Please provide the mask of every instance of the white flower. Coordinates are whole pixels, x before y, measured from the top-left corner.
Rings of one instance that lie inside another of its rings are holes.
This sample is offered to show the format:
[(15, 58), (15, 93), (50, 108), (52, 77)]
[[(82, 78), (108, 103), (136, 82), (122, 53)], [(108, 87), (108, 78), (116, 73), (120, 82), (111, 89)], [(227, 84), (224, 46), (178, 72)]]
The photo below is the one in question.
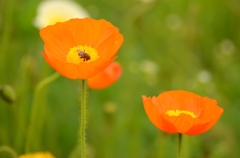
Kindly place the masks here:
[(72, 18), (80, 18), (89, 17), (89, 15), (86, 10), (84, 10), (82, 6), (81, 6), (77, 3), (71, 0), (45, 0), (39, 4), (37, 11), (37, 15), (35, 19), (34, 20), (34, 25), (38, 28), (40, 29), (47, 26), (48, 25), (52, 25), (58, 22), (63, 22), (68, 20)]

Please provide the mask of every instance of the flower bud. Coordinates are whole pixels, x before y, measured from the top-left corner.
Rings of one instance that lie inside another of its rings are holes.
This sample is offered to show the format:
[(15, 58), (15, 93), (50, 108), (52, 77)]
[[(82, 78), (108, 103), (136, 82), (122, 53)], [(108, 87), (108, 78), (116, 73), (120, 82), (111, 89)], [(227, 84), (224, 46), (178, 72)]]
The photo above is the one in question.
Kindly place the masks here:
[(0, 85), (0, 97), (8, 103), (10, 104), (14, 102), (15, 102), (16, 98), (16, 94), (14, 88), (10, 85), (4, 84), (6, 85)]

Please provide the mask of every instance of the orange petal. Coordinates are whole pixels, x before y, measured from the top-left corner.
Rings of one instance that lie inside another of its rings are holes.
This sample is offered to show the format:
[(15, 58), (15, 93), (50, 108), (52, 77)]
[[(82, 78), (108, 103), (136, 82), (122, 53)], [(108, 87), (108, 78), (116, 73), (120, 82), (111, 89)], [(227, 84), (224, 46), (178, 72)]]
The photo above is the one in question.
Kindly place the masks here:
[(110, 64), (106, 69), (95, 76), (88, 79), (88, 86), (93, 89), (101, 89), (105, 88), (109, 86), (118, 80), (122, 72), (122, 69), (119, 63), (115, 62), (114, 62)]
[(169, 121), (176, 129), (177, 133), (184, 133), (186, 132), (194, 125), (195, 121), (192, 117), (186, 114), (181, 114), (178, 116), (171, 116), (171, 117), (165, 114), (161, 116), (163, 117), (161, 118), (165, 118), (164, 119)]
[(145, 111), (148, 117), (153, 124), (158, 128), (163, 131), (170, 133), (176, 133), (177, 131), (175, 127), (167, 120), (163, 119), (162, 118), (158, 110), (156, 105), (153, 103), (151, 98), (147, 98), (146, 96), (142, 96), (142, 99), (144, 106)]
[[(189, 135), (194, 135), (201, 134), (207, 131), (214, 126), (219, 119), (223, 112), (223, 109), (218, 106), (217, 107), (216, 101), (212, 100), (206, 100), (209, 98), (205, 98), (205, 101), (211, 101), (207, 103), (206, 102), (206, 107), (204, 108), (204, 112), (209, 114), (207, 115), (204, 116), (204, 118), (202, 114), (201, 116), (196, 123), (190, 130), (185, 133)], [(212, 103), (214, 104), (211, 104)]]
[(193, 112), (196, 116), (200, 115), (201, 112), (203, 108), (203, 103), (202, 105), (201, 97), (191, 92), (189, 92), (181, 90), (172, 90), (174, 91), (169, 91), (161, 93), (157, 98), (158, 98), (158, 101), (159, 105), (164, 112), (168, 111), (169, 109), (176, 110), (185, 110)]

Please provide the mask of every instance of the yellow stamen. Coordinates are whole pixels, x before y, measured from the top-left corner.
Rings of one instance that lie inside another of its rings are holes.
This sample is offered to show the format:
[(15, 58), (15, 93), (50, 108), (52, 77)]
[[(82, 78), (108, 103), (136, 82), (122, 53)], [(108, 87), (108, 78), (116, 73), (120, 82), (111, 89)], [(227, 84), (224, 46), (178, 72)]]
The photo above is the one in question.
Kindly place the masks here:
[(169, 110), (165, 113), (169, 116), (179, 116), (181, 114), (185, 114), (189, 115), (193, 118), (196, 118), (196, 116), (193, 112), (185, 110)]
[[(93, 48), (89, 46), (84, 46), (80, 45), (75, 47), (74, 47), (70, 49), (70, 50), (66, 56), (66, 61), (71, 63), (78, 64), (81, 62), (87, 63), (92, 62), (98, 59), (99, 57), (98, 52)], [(86, 60), (86, 58), (82, 58), (79, 56), (79, 52), (85, 52), (90, 58)]]

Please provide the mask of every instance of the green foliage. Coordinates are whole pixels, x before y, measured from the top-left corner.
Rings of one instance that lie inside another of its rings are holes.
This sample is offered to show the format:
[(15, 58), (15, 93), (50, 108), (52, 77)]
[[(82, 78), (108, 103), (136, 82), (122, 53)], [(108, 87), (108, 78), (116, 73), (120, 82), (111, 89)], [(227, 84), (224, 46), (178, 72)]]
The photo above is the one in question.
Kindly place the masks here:
[[(154, 0), (148, 3), (137, 0), (123, 0), (119, 1), (105, 0), (78, 0), (93, 18), (99, 19), (103, 18), (111, 22), (119, 28), (124, 37), (125, 41), (118, 54), (117, 61), (121, 63), (123, 68), (123, 74), (118, 82), (104, 90), (89, 90), (88, 104), (87, 139), (90, 157), (99, 158), (154, 158), (158, 157), (169, 158), (176, 157), (177, 136), (164, 133), (155, 128), (145, 114), (141, 98), (142, 95), (152, 96), (164, 91), (176, 89), (189, 90), (202, 96), (206, 96), (218, 100), (218, 105), (224, 108), (223, 116), (213, 128), (202, 135), (191, 137), (184, 136), (184, 147), (183, 152), (186, 158), (221, 158), (228, 157), (235, 158), (240, 157), (239, 149), (240, 131), (239, 121), (240, 103), (240, 50), (240, 2), (236, 0), (200, 0)], [(51, 67), (46, 63), (41, 55), (43, 44), (39, 35), (39, 30), (31, 24), (35, 16), (39, 0), (33, 1), (27, 0), (23, 1), (9, 0), (0, 2), (0, 84), (8, 84), (13, 86), (16, 91), (17, 100), (10, 105), (0, 99), (0, 146), (5, 145), (11, 147), (19, 154), (23, 154), (26, 140), (34, 89), (40, 81), (54, 73)], [(65, 158), (76, 153), (76, 146), (78, 141), (80, 82), (61, 77), (42, 89), (37, 103), (43, 107), (40, 111), (33, 145), (31, 151), (49, 151), (58, 158)], [(113, 112), (108, 110), (109, 106), (114, 108)]]

